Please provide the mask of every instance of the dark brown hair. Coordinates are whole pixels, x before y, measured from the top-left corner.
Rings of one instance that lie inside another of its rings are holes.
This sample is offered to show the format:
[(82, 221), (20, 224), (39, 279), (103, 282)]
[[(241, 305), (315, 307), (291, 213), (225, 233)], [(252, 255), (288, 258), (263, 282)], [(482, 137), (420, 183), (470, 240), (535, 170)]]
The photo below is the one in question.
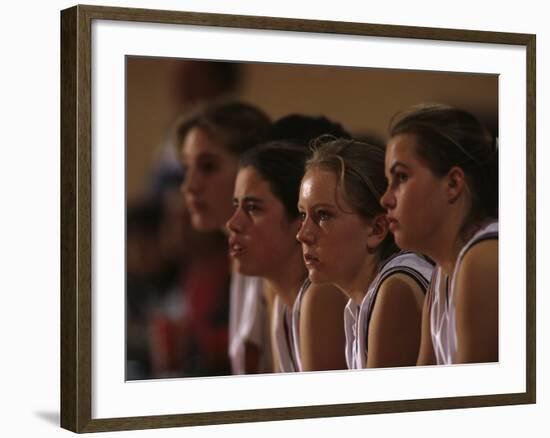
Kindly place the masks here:
[(266, 143), (256, 148), (251, 149), (241, 156), (239, 164), (240, 168), (252, 167), (265, 180), (269, 183), (272, 193), (280, 200), (284, 207), (288, 218), (291, 220), (298, 218), (299, 214), (297, 207), (301, 180), (304, 173), (305, 162), (311, 151), (307, 148), (289, 141), (281, 140)]
[(468, 112), (463, 110), (444, 105), (435, 104), (415, 106), (410, 110), (395, 116), (390, 125), (390, 137), (402, 134), (413, 134), (416, 139), (416, 152), (419, 157), (437, 177), (444, 177), (452, 167), (457, 166), (463, 170), (472, 200), (472, 207), (466, 218), (463, 228), (470, 224), (488, 217), (498, 218), (498, 154), (495, 137), (485, 128), (477, 118)]

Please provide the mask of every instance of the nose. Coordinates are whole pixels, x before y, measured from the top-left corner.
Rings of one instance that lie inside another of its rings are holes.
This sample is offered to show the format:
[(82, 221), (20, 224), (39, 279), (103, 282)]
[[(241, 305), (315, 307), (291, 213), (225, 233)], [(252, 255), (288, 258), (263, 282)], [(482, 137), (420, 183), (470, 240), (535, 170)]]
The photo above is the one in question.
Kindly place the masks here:
[(187, 169), (184, 179), (181, 185), (181, 192), (185, 194), (186, 193), (197, 193), (200, 188), (201, 184), (201, 178), (198, 171), (191, 168)]
[(380, 203), (383, 208), (387, 210), (392, 210), (395, 206), (396, 200), (395, 202), (395, 197), (390, 188), (388, 187), (385, 193), (384, 193), (380, 199)]
[(226, 228), (229, 232), (238, 233), (242, 232), (244, 227), (243, 222), (241, 216), (242, 209), (237, 207), (234, 211), (233, 214), (226, 223)]
[(309, 245), (313, 244), (315, 240), (315, 236), (312, 227), (311, 221), (307, 216), (302, 222), (297, 234), (296, 238), (301, 244)]

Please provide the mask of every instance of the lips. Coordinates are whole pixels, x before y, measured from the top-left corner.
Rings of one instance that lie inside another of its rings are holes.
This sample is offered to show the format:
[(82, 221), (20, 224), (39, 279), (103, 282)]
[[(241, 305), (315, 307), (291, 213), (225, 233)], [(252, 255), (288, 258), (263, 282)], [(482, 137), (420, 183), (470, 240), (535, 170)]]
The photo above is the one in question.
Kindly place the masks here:
[(236, 238), (232, 237), (230, 237), (229, 242), (229, 255), (236, 258), (240, 256), (244, 253), (245, 249), (245, 248)]
[(190, 197), (186, 198), (186, 203), (189, 209), (196, 211), (203, 211), (207, 208), (207, 204), (206, 203), (195, 198), (188, 198)]
[(303, 258), (306, 265), (307, 266), (312, 267), (318, 265), (320, 262), (320, 260), (316, 257), (310, 253), (305, 253)]
[(398, 222), (396, 219), (388, 217), (388, 227), (391, 232), (395, 231), (398, 227)]

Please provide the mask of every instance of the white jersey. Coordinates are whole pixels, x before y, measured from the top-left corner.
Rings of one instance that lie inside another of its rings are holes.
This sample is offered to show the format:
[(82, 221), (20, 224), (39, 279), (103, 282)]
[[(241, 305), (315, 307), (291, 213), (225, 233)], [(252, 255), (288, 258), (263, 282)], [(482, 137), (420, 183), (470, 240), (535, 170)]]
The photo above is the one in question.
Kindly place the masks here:
[(297, 371), (303, 371), (303, 368), (301, 360), (300, 343), (300, 315), (301, 303), (306, 290), (308, 289), (311, 283), (309, 279), (310, 278), (306, 278), (295, 300), (292, 311), (292, 331), (293, 349), (295, 353), (297, 369)]
[(498, 239), (498, 222), (495, 221), (490, 223), (478, 231), (466, 244), (460, 252), (454, 266), (453, 275), (449, 284), (447, 276), (439, 266), (435, 268), (433, 277), (430, 286), (430, 326), (433, 348), (436, 358), (437, 364), (451, 364), (455, 362), (455, 357), (457, 349), (456, 320), (456, 310), (454, 302), (454, 293), (457, 275), (460, 269), (461, 264), (465, 254), (475, 244), (485, 240), (494, 239)]
[(426, 291), (433, 271), (433, 264), (425, 258), (415, 253), (402, 251), (391, 257), (382, 263), (374, 279), (369, 286), (368, 290), (360, 306), (356, 305), (350, 298), (345, 309), (344, 318), (346, 341), (346, 361), (349, 369), (361, 369), (367, 367), (368, 343), (368, 328), (378, 292), (383, 281), (393, 274), (404, 274), (413, 278), (419, 285), (424, 292)]
[[(299, 349), (299, 314), (300, 302), (304, 293), (310, 285), (310, 280), (306, 277), (300, 289), (293, 305), (292, 312), (277, 295), (274, 300), (274, 313), (273, 318), (275, 347), (278, 353), (279, 367), (281, 372), (293, 372), (302, 371)], [(295, 318), (298, 318), (298, 325), (296, 327)]]
[(263, 294), (263, 283), (260, 278), (247, 276), (234, 272), (231, 279), (230, 294), (229, 346), (229, 355), (231, 362), (233, 374), (246, 374), (245, 359), (245, 344), (249, 342), (259, 347), (261, 352), (258, 372), (271, 372), (271, 344), (269, 340), (269, 327), (266, 303)]

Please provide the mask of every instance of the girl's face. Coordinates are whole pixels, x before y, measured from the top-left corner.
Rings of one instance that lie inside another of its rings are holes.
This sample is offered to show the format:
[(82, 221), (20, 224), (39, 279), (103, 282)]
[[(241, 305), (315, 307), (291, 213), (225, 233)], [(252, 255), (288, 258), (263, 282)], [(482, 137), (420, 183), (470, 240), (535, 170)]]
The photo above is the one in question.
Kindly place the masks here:
[(268, 277), (274, 272), (278, 272), (282, 264), (289, 260), (297, 249), (297, 244), (295, 237), (300, 223), (298, 219), (294, 220), (289, 220), (282, 202), (272, 192), (269, 184), (254, 168), (249, 166), (239, 170), (236, 180), (233, 200), (234, 212), (226, 225), (229, 232), (230, 255), (234, 262), (234, 266), (237, 271), (245, 275)]
[(342, 192), (335, 173), (329, 170), (314, 168), (307, 171), (302, 180), (300, 191), (298, 208), (301, 214), (302, 224), (297, 236), (298, 241), (302, 244), (303, 253), (310, 280), (315, 283), (347, 284), (357, 276), (366, 261), (372, 228), (370, 224), (353, 211)]
[(448, 212), (448, 202), (447, 187), (445, 179), (436, 177), (423, 161), (416, 155), (416, 137), (411, 134), (400, 134), (390, 139), (387, 146), (385, 160), (385, 173), (388, 180), (388, 189), (381, 199), (381, 204), (387, 211), (390, 230), (393, 234), (397, 245), (401, 248), (430, 254), (428, 249), (437, 244), (434, 240), (441, 235), (438, 231), (442, 228), (443, 220)]
[(189, 131), (181, 147), (182, 164), (185, 169), (185, 179), (182, 185), (182, 189), (187, 207), (189, 211), (193, 228), (202, 231), (212, 231), (222, 228), (232, 213), (232, 197), (235, 178), (237, 170), (238, 159), (232, 154), (220, 143), (211, 138), (204, 129), (196, 127)]

